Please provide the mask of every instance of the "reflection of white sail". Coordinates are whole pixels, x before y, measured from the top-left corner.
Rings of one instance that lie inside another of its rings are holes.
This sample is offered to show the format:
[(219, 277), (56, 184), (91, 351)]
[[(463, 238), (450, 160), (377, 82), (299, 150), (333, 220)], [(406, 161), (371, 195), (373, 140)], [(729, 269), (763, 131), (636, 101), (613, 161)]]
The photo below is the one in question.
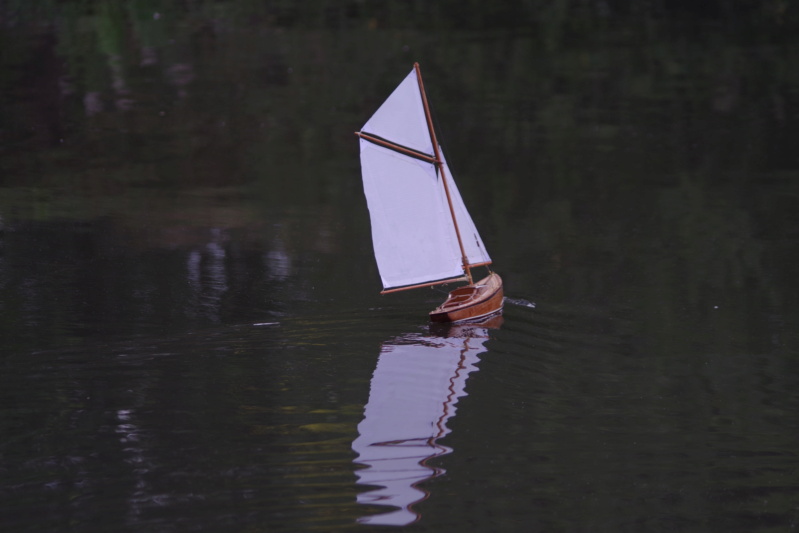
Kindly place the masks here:
[(417, 485), (421, 482), (444, 472), (426, 464), (429, 459), (450, 452), (451, 449), (437, 443), (438, 439), (449, 433), (446, 423), (455, 413), (457, 400), (466, 394), (464, 389), (469, 373), (475, 371), (479, 353), (484, 351), (483, 345), (488, 336), (484, 328), (470, 327), (468, 337), (434, 337), (410, 336), (383, 346), (371, 383), (370, 394), (363, 421), (358, 426), (359, 436), (351, 446), (359, 455), (355, 462), (368, 467), (356, 471), (359, 484), (381, 487), (358, 495), (358, 502), (363, 504), (384, 505), (399, 508), (392, 512), (364, 517), (362, 523), (389, 525), (405, 525), (417, 520), (418, 516), (410, 507), (427, 496)]

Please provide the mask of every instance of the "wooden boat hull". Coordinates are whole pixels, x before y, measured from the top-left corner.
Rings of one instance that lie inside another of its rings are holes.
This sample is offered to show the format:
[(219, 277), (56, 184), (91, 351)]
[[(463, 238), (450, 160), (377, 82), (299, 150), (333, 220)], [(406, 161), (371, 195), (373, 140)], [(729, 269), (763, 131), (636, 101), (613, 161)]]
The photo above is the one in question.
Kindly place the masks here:
[(503, 284), (500, 276), (495, 273), (491, 273), (486, 277), (471, 285), (464, 286), (451, 291), (446, 301), (441, 305), (429, 313), (431, 322), (454, 322), (479, 320), (502, 311), (504, 296)]

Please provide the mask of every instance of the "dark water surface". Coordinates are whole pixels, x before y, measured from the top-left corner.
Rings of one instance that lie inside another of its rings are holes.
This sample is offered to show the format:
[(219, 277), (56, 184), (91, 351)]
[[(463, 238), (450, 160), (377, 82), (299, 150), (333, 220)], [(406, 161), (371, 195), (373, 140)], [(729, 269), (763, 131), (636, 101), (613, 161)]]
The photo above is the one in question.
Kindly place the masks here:
[[(292, 3), (196, 2), (177, 4), (142, 2), (0, 2), (0, 531), (367, 531), (389, 525), (423, 531), (787, 531), (799, 529), (799, 106), (799, 12), (778, 0), (743, 9), (719, 2), (701, 9), (682, 3), (507, 2), (465, 7), (459, 3), (307, 2), (301, 10)], [(504, 319), (482, 327), (431, 328), (425, 314), (446, 296), (438, 288), (380, 297), (354, 133), (409, 70), (419, 60), (456, 181), (507, 288)]]

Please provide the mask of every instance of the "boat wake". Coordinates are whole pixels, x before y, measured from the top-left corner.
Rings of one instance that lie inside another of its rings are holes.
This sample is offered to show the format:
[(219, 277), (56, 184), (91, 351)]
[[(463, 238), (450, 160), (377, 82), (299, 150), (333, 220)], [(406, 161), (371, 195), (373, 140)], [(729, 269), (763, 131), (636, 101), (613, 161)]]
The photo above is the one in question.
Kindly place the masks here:
[(522, 307), (532, 308), (536, 308), (536, 304), (527, 300), (523, 299), (515, 298), (505, 297), (505, 303)]

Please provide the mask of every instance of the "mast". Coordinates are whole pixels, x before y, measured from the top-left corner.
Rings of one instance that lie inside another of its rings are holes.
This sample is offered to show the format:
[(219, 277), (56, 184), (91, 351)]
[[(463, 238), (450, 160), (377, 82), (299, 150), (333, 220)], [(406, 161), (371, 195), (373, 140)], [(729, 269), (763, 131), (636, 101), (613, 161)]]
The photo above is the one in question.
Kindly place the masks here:
[(444, 170), (444, 167), (433, 125), (428, 102), (418, 62), (414, 62), (414, 69), (416, 74), (422, 99), (429, 132), (433, 146), (435, 158), (435, 163), (441, 175), (447, 201), (461, 253), (464, 272), (468, 279), (469, 285), (473, 284), (471, 272), (454, 209)]

